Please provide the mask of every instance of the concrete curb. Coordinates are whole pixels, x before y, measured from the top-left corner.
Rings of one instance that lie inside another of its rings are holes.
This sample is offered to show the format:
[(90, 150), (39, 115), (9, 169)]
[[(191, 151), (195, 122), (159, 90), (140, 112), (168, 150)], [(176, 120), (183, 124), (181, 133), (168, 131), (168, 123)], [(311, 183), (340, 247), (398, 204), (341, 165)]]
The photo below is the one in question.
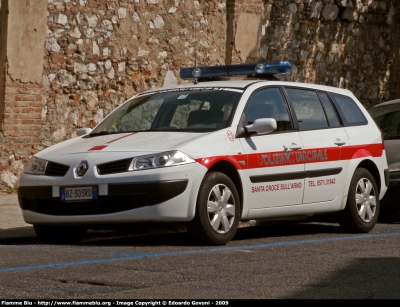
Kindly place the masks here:
[(30, 236), (31, 237), (35, 235), (32, 225), (25, 223), (23, 219), (21, 210), (18, 203), (18, 198), (16, 194), (12, 194), (0, 193), (0, 244), (6, 241), (6, 239), (12, 239)]
[(22, 215), (21, 210), (18, 203), (18, 198), (16, 194), (8, 194), (0, 193), (0, 231), (2, 230), (21, 227), (27, 227), (32, 226), (24, 222)]

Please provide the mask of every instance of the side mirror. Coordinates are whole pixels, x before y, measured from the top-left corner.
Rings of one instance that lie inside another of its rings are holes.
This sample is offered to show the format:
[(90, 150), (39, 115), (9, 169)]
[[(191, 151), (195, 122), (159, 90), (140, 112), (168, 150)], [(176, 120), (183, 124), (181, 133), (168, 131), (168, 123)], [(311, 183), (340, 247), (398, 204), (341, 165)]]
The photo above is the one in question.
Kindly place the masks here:
[(251, 125), (244, 126), (249, 134), (259, 134), (268, 133), (273, 131), (277, 129), (277, 123), (275, 119), (271, 118), (258, 118), (260, 119), (256, 119)]
[(77, 131), (77, 135), (80, 136), (82, 136), (90, 133), (93, 130), (90, 128), (81, 128)]

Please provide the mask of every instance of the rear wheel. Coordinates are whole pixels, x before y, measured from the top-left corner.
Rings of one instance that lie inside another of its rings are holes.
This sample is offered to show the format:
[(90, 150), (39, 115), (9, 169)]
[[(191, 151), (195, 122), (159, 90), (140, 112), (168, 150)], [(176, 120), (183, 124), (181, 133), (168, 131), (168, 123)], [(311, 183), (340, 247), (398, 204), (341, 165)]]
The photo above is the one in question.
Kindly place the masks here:
[(378, 219), (380, 208), (378, 188), (374, 179), (370, 172), (363, 168), (357, 168), (351, 181), (345, 209), (341, 213), (340, 220), (340, 224), (343, 229), (350, 232), (361, 233), (366, 233), (372, 230)]
[(224, 174), (217, 172), (211, 172), (205, 176), (199, 190), (196, 208), (196, 212), (194, 220), (188, 224), (188, 230), (204, 243), (214, 245), (223, 245), (227, 243), (233, 238), (237, 231), (240, 215), (240, 200), (235, 186), (231, 180)]
[(42, 225), (37, 224), (33, 225), (35, 233), (42, 242), (48, 244), (74, 244), (79, 243), (83, 239), (87, 232), (87, 228), (83, 226), (64, 226)]

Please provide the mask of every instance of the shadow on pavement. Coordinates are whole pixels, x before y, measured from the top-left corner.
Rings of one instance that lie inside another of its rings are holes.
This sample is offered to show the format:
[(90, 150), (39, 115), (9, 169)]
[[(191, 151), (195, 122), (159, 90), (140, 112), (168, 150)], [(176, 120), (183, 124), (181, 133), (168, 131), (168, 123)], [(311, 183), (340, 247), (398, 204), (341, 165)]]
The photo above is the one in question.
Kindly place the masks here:
[[(77, 246), (97, 246), (101, 247), (112, 246), (200, 246), (202, 245), (187, 232), (184, 225), (175, 224), (171, 225), (159, 224), (143, 224), (141, 225), (135, 225), (130, 228), (119, 229), (115, 230), (109, 229), (103, 229), (89, 230), (84, 239)], [(317, 234), (338, 234), (342, 233), (338, 224), (324, 223), (311, 223), (280, 221), (276, 222), (264, 221), (260, 221), (254, 226), (239, 228), (235, 236), (231, 242), (235, 245), (241, 241), (247, 241), (250, 245), (252, 240), (264, 238), (273, 238), (280, 237), (285, 238), (302, 235)], [(12, 229), (0, 230), (0, 244), (5, 245), (40, 245), (43, 243), (37, 238), (32, 226)]]
[[(145, 223), (141, 224), (126, 225), (124, 228), (118, 229), (90, 229), (84, 238), (77, 246), (97, 246), (101, 247), (114, 246), (200, 246), (199, 242), (188, 233), (185, 226), (181, 224), (150, 224)], [(332, 222), (329, 218), (325, 220), (311, 221), (258, 221), (254, 226), (239, 228), (235, 236), (231, 242), (235, 244), (241, 241), (248, 241), (248, 245), (253, 240), (264, 238), (288, 238), (298, 236), (322, 234), (346, 235), (337, 223)], [(3, 230), (0, 230), (0, 245), (39, 245), (43, 244), (37, 237), (32, 227), (22, 227)], [(400, 214), (398, 219), (394, 219), (394, 215), (389, 215), (389, 222), (382, 217), (380, 223), (400, 223)]]

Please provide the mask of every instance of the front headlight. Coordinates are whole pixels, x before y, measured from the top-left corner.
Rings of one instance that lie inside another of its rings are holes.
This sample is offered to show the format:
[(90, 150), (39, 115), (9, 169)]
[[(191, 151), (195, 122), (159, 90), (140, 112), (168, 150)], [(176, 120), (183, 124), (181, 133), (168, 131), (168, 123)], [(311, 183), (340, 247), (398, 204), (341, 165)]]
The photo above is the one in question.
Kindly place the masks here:
[(41, 159), (40, 159), (36, 157), (32, 157), (25, 166), (24, 173), (40, 175), (44, 175), (48, 161)]
[(186, 164), (196, 162), (192, 158), (179, 151), (172, 151), (151, 155), (142, 156), (133, 158), (128, 169), (128, 171), (142, 170), (146, 169), (150, 169), (162, 167), (172, 166)]

